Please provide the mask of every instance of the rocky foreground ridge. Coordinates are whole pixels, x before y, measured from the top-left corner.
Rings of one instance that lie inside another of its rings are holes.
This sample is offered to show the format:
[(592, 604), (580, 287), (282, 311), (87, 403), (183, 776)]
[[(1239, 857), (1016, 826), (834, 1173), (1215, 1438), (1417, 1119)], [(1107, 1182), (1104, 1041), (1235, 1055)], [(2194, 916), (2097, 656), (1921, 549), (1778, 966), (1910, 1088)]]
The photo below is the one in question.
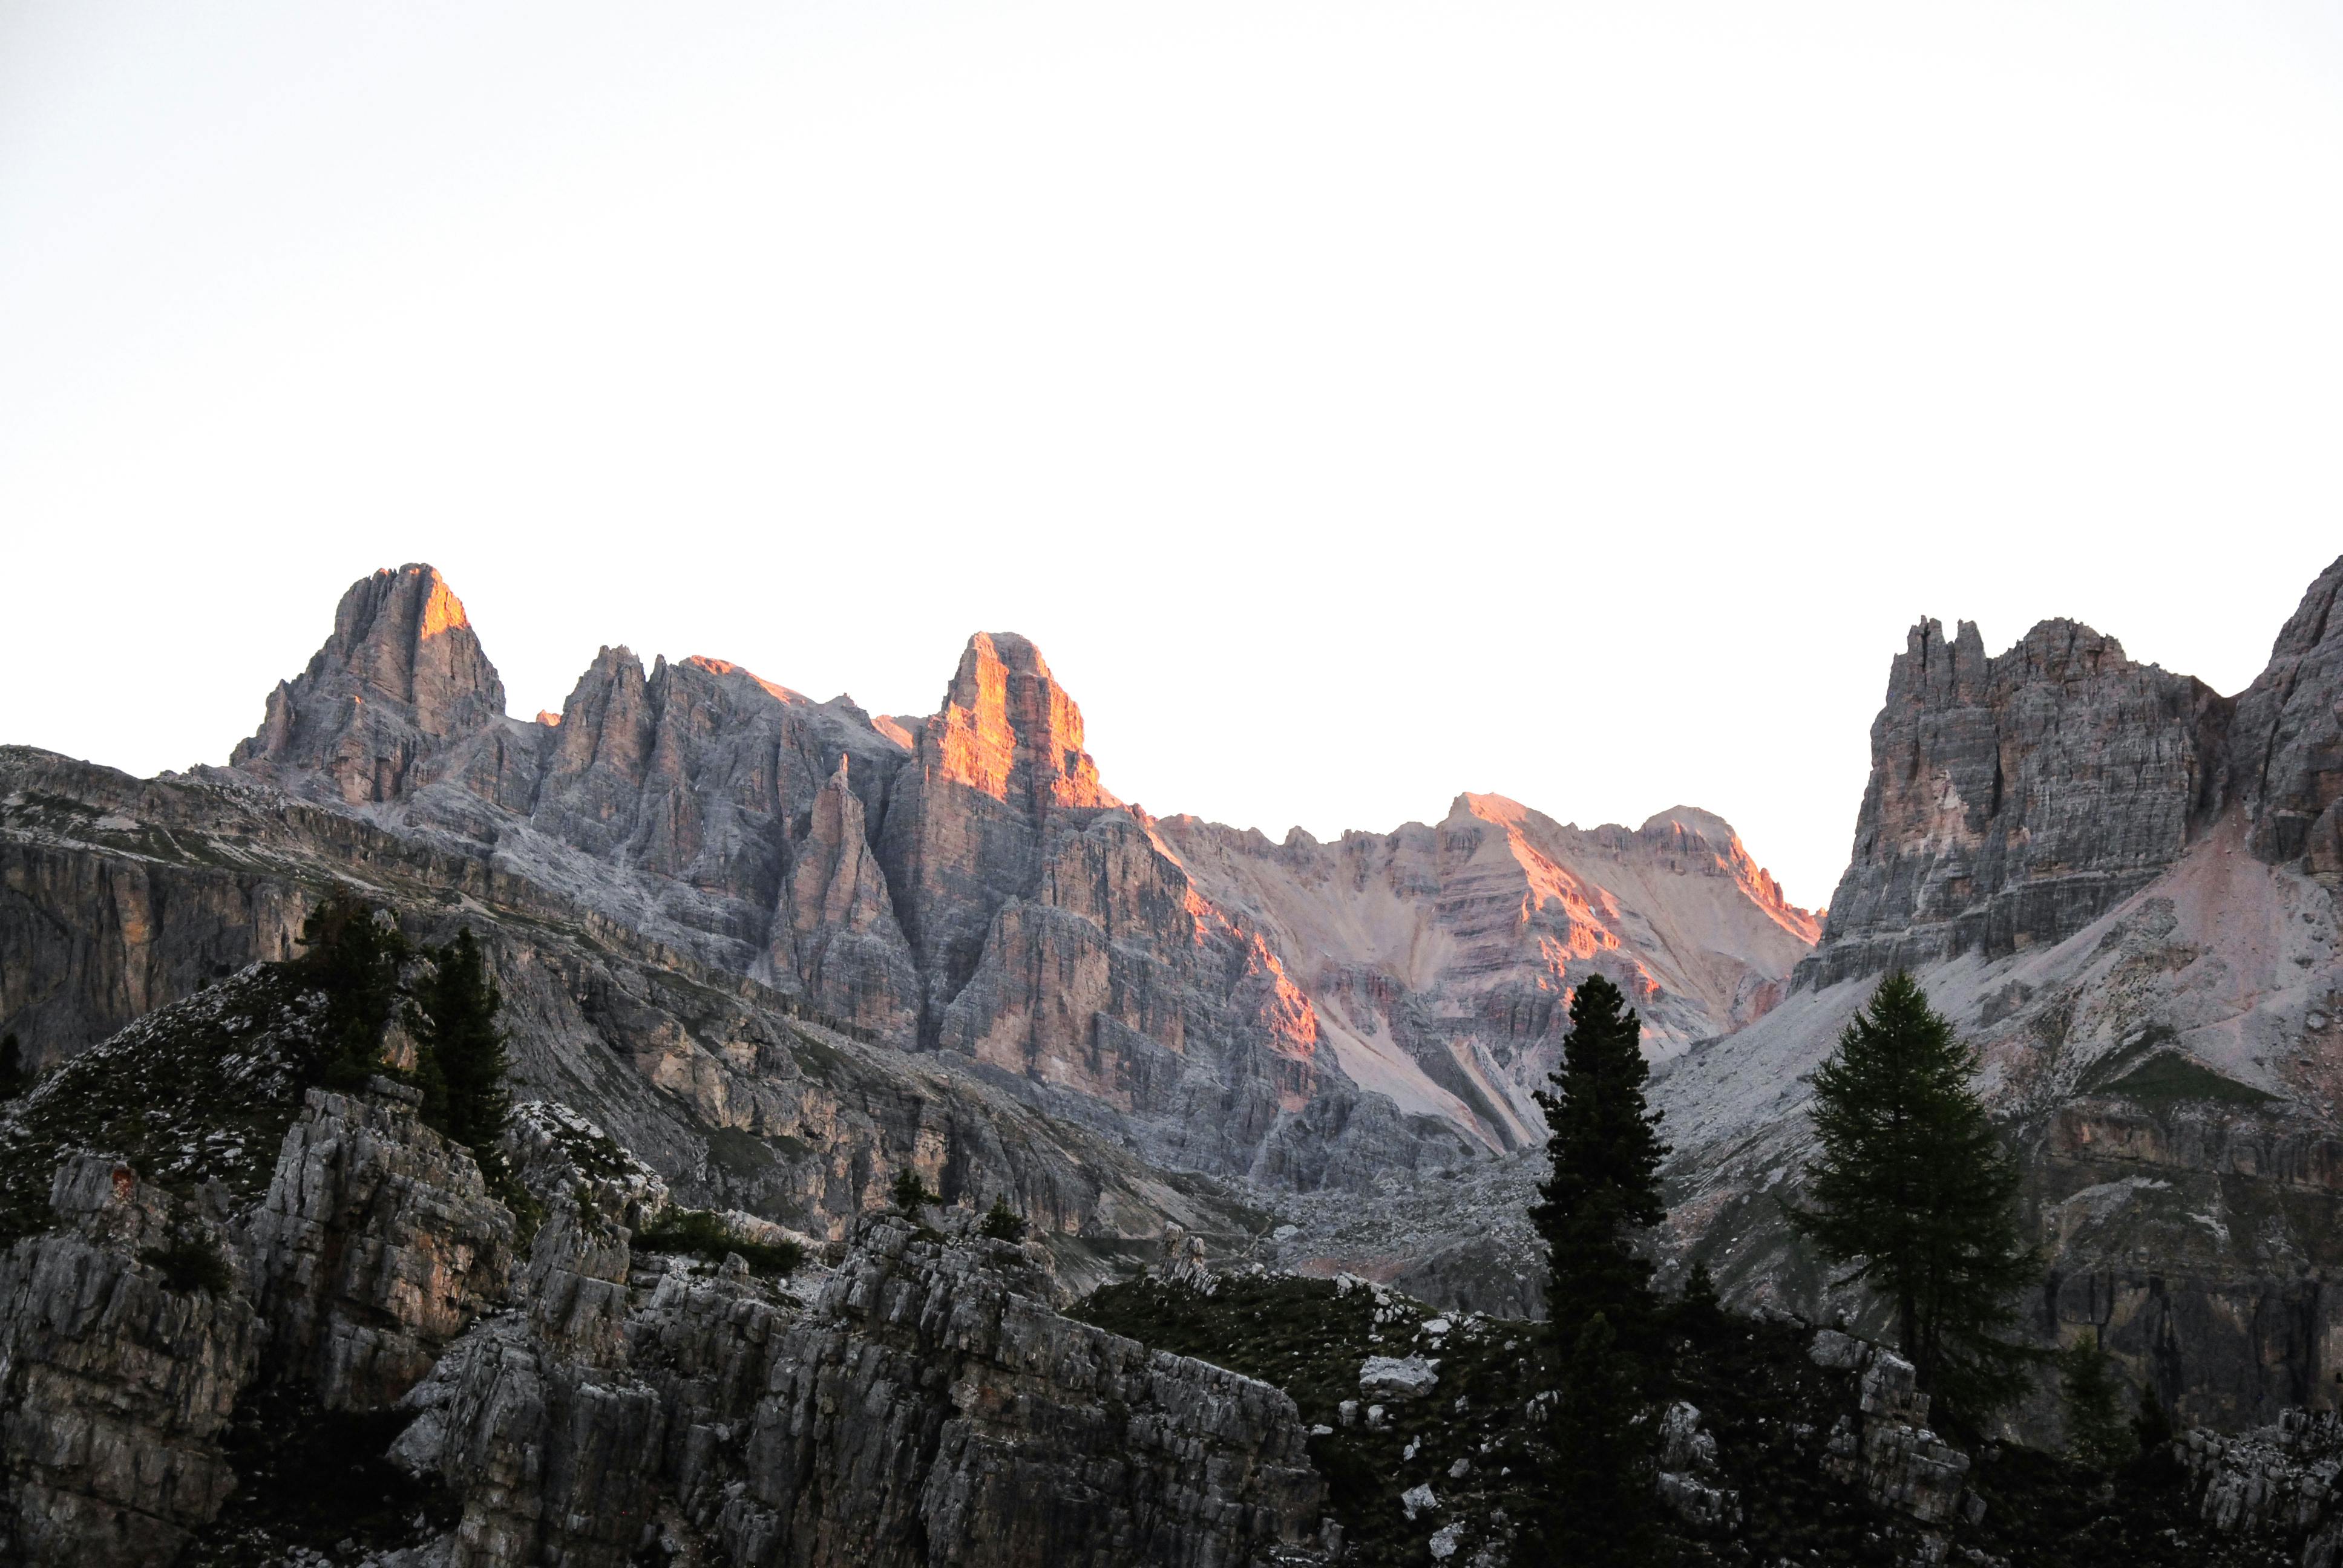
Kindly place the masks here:
[[(714, 1263), (630, 1246), (673, 1202), (601, 1130), (561, 1108), (534, 1107), (512, 1151), (546, 1213), (532, 1235), (488, 1190), (472, 1155), (419, 1123), (413, 1091), (383, 1079), (363, 1094), (333, 1093), (268, 1077), (268, 1064), (291, 1060), (319, 1011), (281, 977), (256, 971), (178, 1005), (102, 1051), (104, 1072), (61, 1072), (5, 1112), (10, 1242), (0, 1257), (0, 1559), (29, 1564), (262, 1563), (312, 1559), (449, 1568), (543, 1563), (1213, 1564), (1319, 1561), (1321, 1489), (1290, 1400), (1272, 1387), (1061, 1318), (1048, 1249), (982, 1239), (967, 1219), (868, 1219), (792, 1279), (758, 1277), (737, 1254)], [(133, 1085), (188, 1054), (262, 1068), (256, 1092), (166, 1107), (159, 1132)], [(134, 1160), (79, 1145), (72, 1115), (146, 1141)], [(236, 1109), (282, 1107), (276, 1150), (250, 1149)]]

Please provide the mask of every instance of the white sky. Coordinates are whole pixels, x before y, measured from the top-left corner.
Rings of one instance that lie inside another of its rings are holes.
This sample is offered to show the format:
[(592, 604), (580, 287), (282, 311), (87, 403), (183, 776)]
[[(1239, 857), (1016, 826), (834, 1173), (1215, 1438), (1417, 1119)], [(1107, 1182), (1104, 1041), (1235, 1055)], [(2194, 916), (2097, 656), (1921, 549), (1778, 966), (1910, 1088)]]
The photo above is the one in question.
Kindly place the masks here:
[(1151, 809), (1320, 833), (1439, 817), (1458, 789), (1494, 789), (1587, 824), (1694, 802), (1727, 815), (1802, 902), (1824, 901), (1845, 858), (1887, 661), (1919, 613), (1977, 619), (1995, 652), (2043, 616), (2075, 615), (2227, 691), (2249, 681), (2303, 588), (2343, 542), (2343, 12), (2331, 5), (1683, 4), (776, 0), (748, 5), (100, 4), (0, 5), (0, 735), (146, 772), (224, 756), (324, 636), (339, 590), (374, 567), (428, 558), (455, 582), (523, 715), (558, 705), (599, 643), (726, 657), (812, 694), (926, 713), (973, 629), (1031, 635), (1081, 703), (1108, 786)]

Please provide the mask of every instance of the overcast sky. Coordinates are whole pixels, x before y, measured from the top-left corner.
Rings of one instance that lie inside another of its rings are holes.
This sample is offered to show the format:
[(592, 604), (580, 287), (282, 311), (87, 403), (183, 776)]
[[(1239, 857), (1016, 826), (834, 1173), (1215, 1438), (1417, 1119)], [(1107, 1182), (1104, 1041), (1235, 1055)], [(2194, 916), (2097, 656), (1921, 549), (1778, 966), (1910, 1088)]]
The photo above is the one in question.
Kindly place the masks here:
[(1918, 615), (1976, 619), (1996, 652), (2042, 617), (2074, 616), (2227, 691), (2248, 682), (2306, 583), (2343, 545), (2343, 11), (2331, 5), (1683, 4), (770, 0), (749, 5), (103, 4), (0, 5), (0, 735), (141, 771), (221, 759), (323, 638), (341, 588), (377, 567), (427, 558), (457, 586), (522, 716), (559, 704), (599, 644), (732, 658), (782, 684), (897, 713), (931, 710), (970, 631), (1029, 634), (1082, 706), (1108, 786), (1151, 809), (1321, 834), (1438, 818), (1459, 789), (1494, 790), (1589, 825), (1693, 802), (1726, 815), (1801, 902), (1825, 901), (1845, 859), (1888, 660)]

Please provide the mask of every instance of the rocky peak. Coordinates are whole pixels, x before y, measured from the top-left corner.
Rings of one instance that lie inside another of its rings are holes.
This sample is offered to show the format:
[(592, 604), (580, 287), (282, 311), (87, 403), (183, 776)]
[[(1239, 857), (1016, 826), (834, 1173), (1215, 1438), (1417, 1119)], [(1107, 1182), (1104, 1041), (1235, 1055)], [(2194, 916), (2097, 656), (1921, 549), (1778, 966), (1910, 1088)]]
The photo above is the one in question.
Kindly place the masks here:
[(1119, 804), (1100, 784), (1097, 768), (1085, 750), (1082, 716), (1071, 698), (1057, 684), (1037, 648), (1013, 633), (978, 633), (970, 639), (939, 713), (926, 721), (924, 743), (933, 749), (940, 775), (1036, 815), (1051, 807), (1100, 807)]
[(452, 740), (492, 723), (504, 714), (505, 689), (468, 623), (463, 606), (435, 568), (413, 563), (395, 571), (386, 568), (351, 586), (337, 606), (334, 631), (301, 675), (271, 693), (261, 729), (235, 749), (231, 764), (353, 805), (393, 799), (411, 787), (417, 766)]
[(1898, 966), (1916, 966), (1975, 948), (1993, 956), (2071, 936), (2173, 864), (2219, 804), (2231, 703), (2196, 679), (2128, 659), (2117, 640), (2069, 619), (2043, 620), (2002, 655), (1988, 658), (1975, 623), (1962, 622), (1950, 640), (1935, 619), (1921, 620), (1891, 666), (1885, 703), (1872, 729), (1873, 767), (1858, 818), (1852, 862), (1832, 900), (1824, 950), (1800, 968), (1801, 981), (1825, 982)]
[(2333, 613), (2343, 590), (2343, 558), (2337, 559), (2312, 585), (2278, 638), (2265, 672), (2238, 698), (2231, 739), (2229, 779), (2231, 791), (2245, 802), (2254, 820), (2248, 841), (2254, 853), (2273, 863), (2306, 859), (2306, 869), (2330, 885), (2343, 877), (2343, 817), (2337, 803), (2343, 799), (2343, 619)]

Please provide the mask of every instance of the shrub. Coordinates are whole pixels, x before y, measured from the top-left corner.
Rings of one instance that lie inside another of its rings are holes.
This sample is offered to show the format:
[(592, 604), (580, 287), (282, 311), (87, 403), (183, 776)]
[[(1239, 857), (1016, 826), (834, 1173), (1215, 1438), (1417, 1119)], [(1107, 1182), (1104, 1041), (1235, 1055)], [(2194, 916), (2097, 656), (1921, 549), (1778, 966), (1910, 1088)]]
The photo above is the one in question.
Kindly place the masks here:
[(803, 1262), (804, 1249), (789, 1239), (771, 1244), (754, 1241), (736, 1232), (721, 1215), (709, 1211), (669, 1209), (632, 1236), (632, 1247), (637, 1251), (691, 1255), (719, 1263), (728, 1254), (739, 1254), (754, 1274), (784, 1279)]

